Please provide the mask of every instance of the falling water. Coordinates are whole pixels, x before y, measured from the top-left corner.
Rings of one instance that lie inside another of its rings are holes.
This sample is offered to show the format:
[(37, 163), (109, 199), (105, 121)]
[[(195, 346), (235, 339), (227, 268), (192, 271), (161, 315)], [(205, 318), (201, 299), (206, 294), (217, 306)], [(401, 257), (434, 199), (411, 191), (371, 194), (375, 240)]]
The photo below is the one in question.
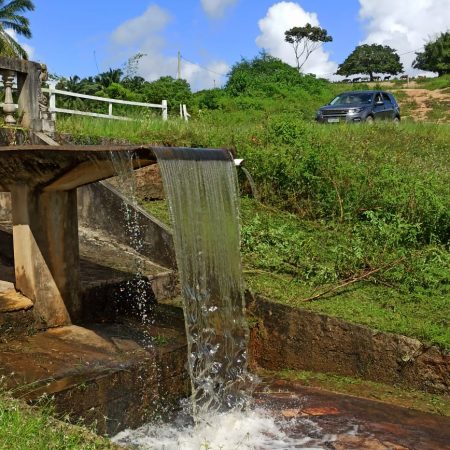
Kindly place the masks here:
[(125, 430), (113, 438), (114, 442), (140, 449), (181, 450), (218, 449), (224, 450), (310, 448), (323, 448), (308, 446), (313, 440), (307, 437), (300, 440), (289, 437), (288, 430), (267, 411), (252, 408), (249, 389), (255, 384), (247, 369), (248, 328), (244, 314), (243, 280), (241, 270), (237, 178), (231, 155), (224, 150), (159, 149), (155, 152), (159, 162), (174, 228), (174, 241), (184, 301), (184, 311), (188, 348), (188, 364), (192, 387), (191, 399), (171, 424), (150, 423), (136, 430)]
[[(139, 252), (143, 245), (143, 234), (138, 220), (136, 186), (136, 180), (134, 172), (133, 152), (110, 152), (111, 161), (122, 193), (127, 200), (122, 205), (127, 232), (131, 248)], [(126, 286), (121, 288), (120, 301), (128, 301), (129, 308), (138, 315), (143, 323), (148, 323), (150, 319), (148, 313), (148, 306), (149, 302), (148, 293), (148, 284), (144, 276), (142, 259), (137, 257), (133, 259), (133, 267), (130, 267), (133, 276), (132, 280), (128, 280)]]
[(188, 348), (188, 364), (191, 377), (194, 414), (200, 416), (206, 412), (226, 410), (235, 407), (242, 407), (246, 400), (245, 386), (250, 379), (246, 369), (248, 329), (244, 314), (243, 286), (239, 248), (238, 203), (236, 175), (231, 155), (225, 150), (158, 149), (156, 153), (169, 203), (174, 231), (175, 246), (184, 302), (184, 310)]

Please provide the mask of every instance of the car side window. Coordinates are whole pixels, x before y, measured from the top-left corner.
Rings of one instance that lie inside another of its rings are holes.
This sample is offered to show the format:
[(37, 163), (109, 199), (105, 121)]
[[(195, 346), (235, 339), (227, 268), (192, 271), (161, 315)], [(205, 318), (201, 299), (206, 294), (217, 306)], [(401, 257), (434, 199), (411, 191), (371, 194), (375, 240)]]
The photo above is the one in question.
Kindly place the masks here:
[(382, 102), (382, 98), (380, 94), (378, 94), (380, 93), (376, 94), (375, 99), (375, 104), (379, 102)]
[(384, 101), (386, 105), (391, 105), (392, 103), (390, 98), (386, 93), (382, 93), (382, 96)]

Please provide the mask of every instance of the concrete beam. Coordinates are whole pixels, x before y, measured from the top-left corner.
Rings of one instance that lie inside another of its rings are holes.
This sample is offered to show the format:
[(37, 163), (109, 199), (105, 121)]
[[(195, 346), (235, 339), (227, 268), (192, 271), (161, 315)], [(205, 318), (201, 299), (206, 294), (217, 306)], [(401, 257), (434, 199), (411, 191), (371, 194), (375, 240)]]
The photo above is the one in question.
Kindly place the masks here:
[(20, 183), (11, 188), (16, 289), (33, 301), (35, 318), (44, 328), (71, 324), (71, 318), (75, 320), (79, 317), (81, 308), (79, 296), (79, 258), (77, 208), (76, 190), (66, 191), (44, 192)]

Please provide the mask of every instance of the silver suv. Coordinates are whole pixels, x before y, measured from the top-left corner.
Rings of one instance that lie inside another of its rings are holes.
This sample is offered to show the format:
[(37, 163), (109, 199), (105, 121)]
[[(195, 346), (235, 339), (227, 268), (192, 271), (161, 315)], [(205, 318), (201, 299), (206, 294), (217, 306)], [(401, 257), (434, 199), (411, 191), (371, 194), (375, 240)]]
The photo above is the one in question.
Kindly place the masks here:
[(400, 122), (400, 109), (393, 95), (388, 92), (373, 90), (368, 91), (351, 91), (340, 94), (327, 105), (320, 108), (316, 114), (316, 121), (320, 123), (359, 122), (365, 122), (370, 123), (376, 120), (388, 120), (396, 122)]

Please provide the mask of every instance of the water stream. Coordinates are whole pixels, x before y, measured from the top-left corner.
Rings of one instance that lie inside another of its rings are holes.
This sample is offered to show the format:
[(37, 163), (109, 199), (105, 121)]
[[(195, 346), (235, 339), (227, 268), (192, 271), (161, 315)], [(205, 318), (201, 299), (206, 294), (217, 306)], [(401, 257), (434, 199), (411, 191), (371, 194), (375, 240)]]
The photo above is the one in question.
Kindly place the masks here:
[[(122, 203), (125, 224), (130, 247), (139, 252), (143, 246), (143, 235), (138, 218), (136, 188), (136, 181), (134, 170), (133, 154), (130, 152), (110, 152), (110, 156), (120, 187), (121, 192), (127, 200)], [(130, 267), (133, 278), (127, 281), (126, 286), (121, 288), (120, 297), (121, 302), (126, 301), (130, 310), (144, 323), (150, 323), (151, 319), (148, 313), (149, 297), (148, 283), (145, 278), (144, 274), (143, 261), (141, 258), (133, 258), (133, 267)]]
[(136, 430), (127, 430), (114, 437), (114, 442), (140, 449), (183, 450), (214, 449), (274, 449), (307, 448), (310, 438), (292, 440), (285, 431), (284, 425), (262, 409), (254, 409), (251, 400), (251, 390), (256, 382), (247, 370), (248, 327), (244, 314), (244, 292), (241, 268), (237, 177), (232, 157), (226, 150), (160, 149), (156, 153), (161, 171), (173, 225), (176, 255), (182, 290), (188, 350), (188, 365), (193, 393), (176, 418), (169, 424), (148, 424)]
[(192, 401), (195, 417), (201, 417), (214, 411), (222, 411), (237, 407), (241, 409), (248, 400), (247, 386), (251, 378), (246, 369), (247, 357), (248, 327), (244, 315), (243, 281), (241, 271), (237, 184), (236, 174), (233, 162), (228, 152), (216, 150), (163, 149), (156, 151), (169, 204), (174, 232), (174, 240), (184, 302), (184, 311), (188, 349), (188, 363), (192, 386)]

